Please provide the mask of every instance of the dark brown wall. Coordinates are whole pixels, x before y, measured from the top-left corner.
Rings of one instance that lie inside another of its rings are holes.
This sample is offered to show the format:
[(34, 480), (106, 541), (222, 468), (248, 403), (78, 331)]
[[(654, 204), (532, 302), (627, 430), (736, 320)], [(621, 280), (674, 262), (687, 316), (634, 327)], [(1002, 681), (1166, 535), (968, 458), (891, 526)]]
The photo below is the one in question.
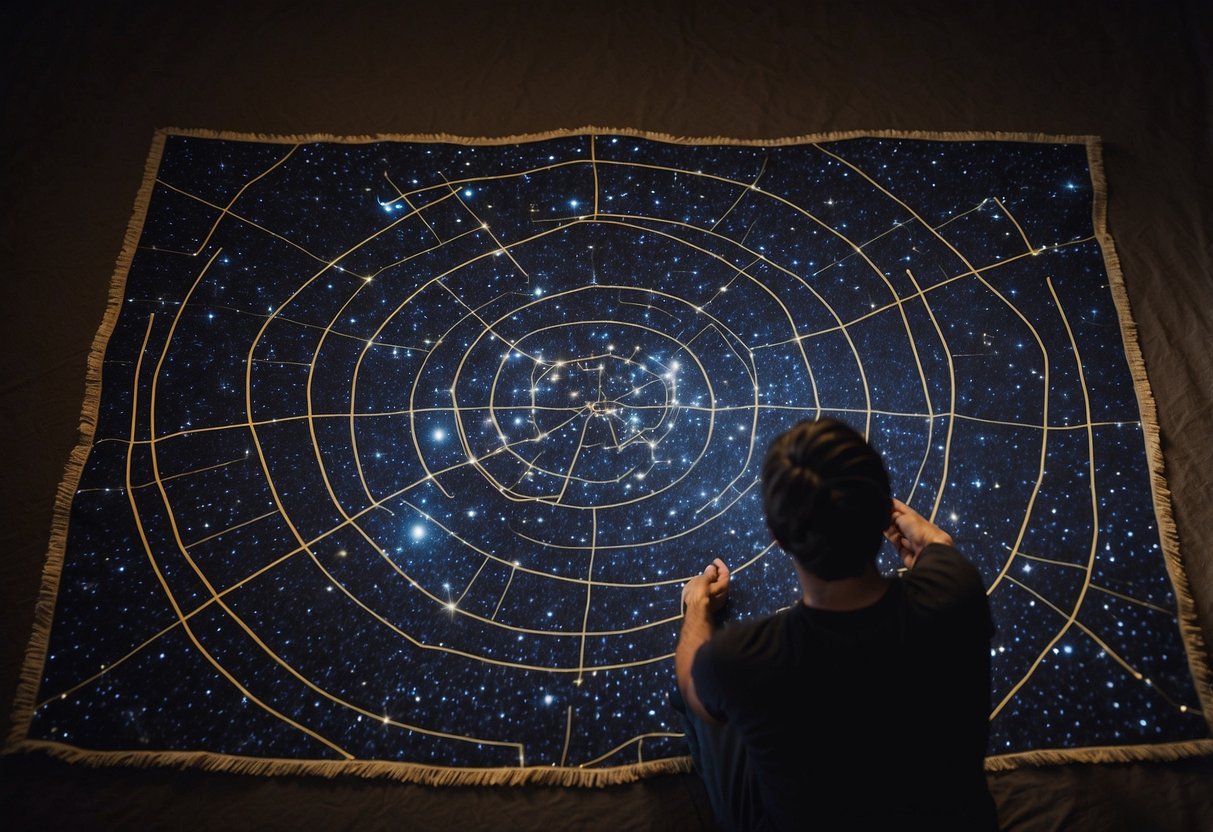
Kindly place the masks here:
[[(844, 130), (1010, 131), (1101, 135), (1105, 142), (1111, 222), (1156, 402), (1183, 554), (1208, 641), (1213, 644), (1213, 179), (1213, 39), (1207, 2), (847, 2), (468, 2), (202, 2), (16, 3), (2, 13), (4, 72), (0, 204), (0, 489), (5, 521), (0, 527), (0, 711), (8, 713), (33, 615), (56, 488), (75, 437), (88, 354), (155, 127), (171, 126), (268, 133), (508, 135), (587, 126), (626, 127), (687, 136), (775, 137)], [(1, 760), (3, 814), (19, 826), (237, 828), (256, 826), (315, 828), (706, 828), (693, 805), (695, 782), (673, 776), (604, 791), (533, 789), (437, 791), (388, 783), (249, 778), (165, 770), (90, 770), (39, 759)], [(1006, 827), (1017, 829), (1213, 828), (1213, 766), (1201, 760), (1163, 766), (1065, 767), (1000, 775), (992, 781)]]

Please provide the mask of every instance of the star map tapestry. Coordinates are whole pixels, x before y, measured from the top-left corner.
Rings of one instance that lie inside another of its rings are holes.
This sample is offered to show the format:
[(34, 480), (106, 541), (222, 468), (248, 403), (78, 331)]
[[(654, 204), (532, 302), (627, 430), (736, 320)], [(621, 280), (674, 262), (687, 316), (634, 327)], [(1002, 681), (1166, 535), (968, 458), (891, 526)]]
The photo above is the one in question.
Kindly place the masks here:
[(745, 143), (589, 129), (534, 137), (268, 137), (168, 130), (158, 133), (92, 358), (82, 444), (68, 466), (10, 745), (92, 762), (191, 764), (244, 772), (358, 773), (437, 783), (606, 783), (687, 767), (679, 720), (668, 704), (681, 584), (717, 555), (735, 570), (730, 616), (741, 620), (792, 604), (799, 594), (791, 564), (767, 534), (755, 485), (763, 452), (773, 436), (799, 420), (832, 414), (860, 429), (886, 457), (896, 495), (947, 528), (984, 576), (995, 618), (989, 764), (1172, 757), (1210, 749), (1209, 678), (1166, 501), (1153, 408), (1106, 223), (1099, 146), (1095, 139), (1014, 135), (852, 134)]

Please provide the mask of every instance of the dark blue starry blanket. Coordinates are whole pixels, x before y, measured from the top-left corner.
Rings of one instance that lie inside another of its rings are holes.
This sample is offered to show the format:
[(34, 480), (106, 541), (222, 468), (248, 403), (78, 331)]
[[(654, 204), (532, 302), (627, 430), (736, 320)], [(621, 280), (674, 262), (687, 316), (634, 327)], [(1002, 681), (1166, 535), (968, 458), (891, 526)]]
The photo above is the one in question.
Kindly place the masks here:
[(949, 530), (984, 576), (995, 617), (990, 764), (1169, 756), (1207, 747), (1209, 733), (1184, 642), (1195, 632), (1164, 491), (1153, 410), (1104, 216), (1098, 143), (1080, 138), (867, 134), (760, 143), (673, 140), (622, 132), (581, 132), (522, 140), (273, 138), (172, 131), (158, 135), (93, 357), (83, 439), (62, 491), (39, 616), (18, 701), (13, 745), (95, 762), (190, 763), (228, 770), (375, 774), (432, 782), (609, 782), (686, 765), (679, 720), (668, 704), (681, 583), (716, 555), (734, 568), (733, 617), (754, 617), (797, 598), (793, 569), (766, 533), (755, 483), (766, 443), (797, 420), (832, 414), (863, 431), (886, 457), (896, 494)]

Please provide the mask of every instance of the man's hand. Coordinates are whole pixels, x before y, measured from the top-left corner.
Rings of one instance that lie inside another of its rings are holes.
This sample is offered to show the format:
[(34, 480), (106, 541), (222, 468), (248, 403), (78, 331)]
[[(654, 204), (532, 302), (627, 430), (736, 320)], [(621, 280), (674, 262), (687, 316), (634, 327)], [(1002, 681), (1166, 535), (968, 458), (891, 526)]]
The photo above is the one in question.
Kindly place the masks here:
[(719, 557), (712, 561), (701, 574), (688, 581), (682, 592), (682, 603), (683, 609), (700, 604), (706, 599), (709, 613), (715, 614), (725, 605), (728, 596), (730, 572), (727, 566)]
[(894, 499), (890, 526), (885, 531), (885, 537), (893, 543), (906, 567), (911, 569), (922, 550), (932, 543), (953, 544), (951, 536), (933, 523), (925, 518), (901, 501)]

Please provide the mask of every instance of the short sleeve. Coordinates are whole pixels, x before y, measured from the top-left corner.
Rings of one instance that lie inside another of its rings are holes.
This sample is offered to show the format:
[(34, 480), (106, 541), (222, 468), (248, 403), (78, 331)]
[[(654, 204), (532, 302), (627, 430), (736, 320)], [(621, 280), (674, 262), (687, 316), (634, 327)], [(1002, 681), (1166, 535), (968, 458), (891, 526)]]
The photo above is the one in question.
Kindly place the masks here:
[(703, 706), (712, 717), (720, 721), (727, 721), (727, 711), (725, 704), (727, 697), (726, 686), (723, 681), (724, 674), (720, 673), (720, 659), (716, 645), (711, 640), (700, 646), (694, 657), (691, 670), (691, 677), (694, 683), (696, 695)]
[(940, 544), (932, 544), (923, 550), (913, 568), (904, 578), (907, 594), (911, 604), (928, 615), (971, 615), (984, 631), (983, 635), (988, 638), (994, 631), (983, 582), (977, 569), (956, 549)]

